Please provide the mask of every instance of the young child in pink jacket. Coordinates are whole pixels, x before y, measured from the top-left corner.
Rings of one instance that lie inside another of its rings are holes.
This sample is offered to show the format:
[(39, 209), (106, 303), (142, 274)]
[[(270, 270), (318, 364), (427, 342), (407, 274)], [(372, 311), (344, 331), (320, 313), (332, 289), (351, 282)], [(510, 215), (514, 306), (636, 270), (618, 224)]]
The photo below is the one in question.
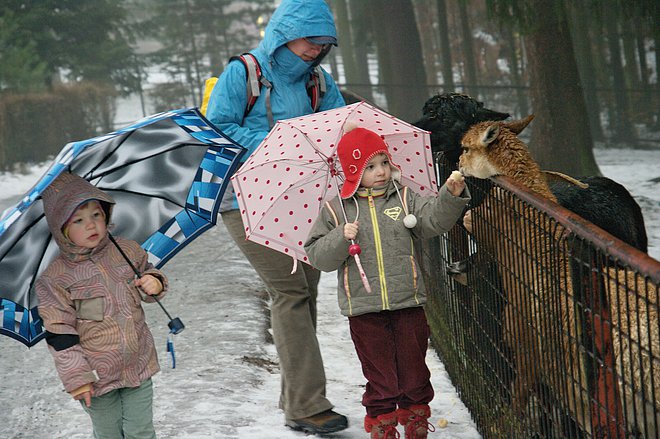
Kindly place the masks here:
[(79, 176), (67, 173), (59, 176), (43, 193), (44, 210), (49, 229), (61, 252), (38, 278), (35, 286), (39, 301), (38, 309), (46, 330), (46, 340), (65, 390), (78, 400), (91, 418), (96, 439), (113, 439), (123, 437), (156, 438), (152, 418), (152, 376), (160, 370), (152, 335), (146, 324), (141, 302), (153, 302), (167, 290), (167, 278), (147, 261), (147, 252), (135, 241), (116, 238), (118, 246), (142, 275), (136, 279), (133, 270), (115, 244), (110, 241), (108, 227), (114, 202), (112, 198)]

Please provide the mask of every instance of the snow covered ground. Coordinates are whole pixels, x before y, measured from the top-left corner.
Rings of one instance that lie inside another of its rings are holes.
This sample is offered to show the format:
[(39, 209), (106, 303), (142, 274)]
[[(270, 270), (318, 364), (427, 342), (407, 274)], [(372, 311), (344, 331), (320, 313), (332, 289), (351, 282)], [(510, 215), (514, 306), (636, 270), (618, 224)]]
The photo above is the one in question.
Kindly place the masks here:
[[(274, 346), (267, 341), (267, 322), (262, 285), (224, 230), (221, 223), (177, 255), (164, 269), (170, 280), (171, 293), (162, 301), (170, 313), (181, 318), (187, 328), (174, 338), (177, 368), (173, 369), (165, 350), (168, 319), (157, 305), (145, 306), (149, 325), (156, 339), (162, 370), (155, 378), (154, 416), (159, 438), (202, 439), (218, 438), (292, 439), (305, 437), (285, 427), (283, 414), (277, 407), (280, 379)], [(79, 439), (91, 437), (91, 424), (87, 415), (63, 390), (44, 341), (29, 349), (8, 337), (0, 336), (0, 438), (18, 438)], [(337, 411), (349, 417), (350, 427), (333, 438), (362, 438), (366, 436), (362, 428), (364, 412), (360, 402), (365, 382), (349, 335), (347, 320), (340, 315), (336, 299), (336, 279), (334, 274), (324, 274), (320, 288), (318, 332), (327, 375), (327, 393)], [(469, 414), (459, 398), (435, 352), (429, 351), (428, 361), (436, 394), (432, 406), (434, 424), (442, 417), (450, 422), (433, 436), (439, 438), (480, 438)], [(45, 169), (25, 175), (0, 175), (0, 195), (24, 193)], [(0, 199), (0, 211), (10, 206)]]
[[(174, 337), (177, 367), (172, 370), (170, 359), (165, 352), (168, 319), (157, 305), (146, 306), (147, 317), (159, 349), (162, 371), (154, 378), (155, 390), (154, 413), (159, 438), (201, 439), (222, 438), (292, 439), (304, 437), (283, 427), (283, 414), (277, 407), (279, 376), (274, 346), (269, 343), (265, 308), (267, 304), (261, 283), (219, 224), (186, 248), (163, 268), (171, 282), (171, 293), (162, 301), (173, 316), (179, 316), (186, 325), (186, 330)], [(0, 438), (90, 438), (90, 419), (63, 390), (44, 342), (30, 349), (7, 337), (0, 336)], [(336, 302), (334, 274), (323, 274), (319, 296), (319, 314), (318, 331), (328, 379), (327, 392), (337, 411), (349, 417), (350, 427), (334, 438), (365, 438), (362, 423), (364, 413), (360, 403), (364, 382), (348, 331), (346, 319), (340, 315)], [(639, 202), (645, 214), (651, 257), (660, 258), (660, 151), (609, 149), (597, 149), (595, 153), (602, 172), (626, 186)], [(433, 414), (430, 420), (437, 426), (432, 438), (480, 438), (469, 413), (459, 398), (435, 352), (431, 350), (427, 358), (437, 396), (431, 404)], [(0, 212), (14, 203), (18, 196), (26, 192), (45, 170), (44, 165), (29, 167), (25, 173), (0, 174)], [(450, 421), (446, 428), (437, 427), (440, 418)]]

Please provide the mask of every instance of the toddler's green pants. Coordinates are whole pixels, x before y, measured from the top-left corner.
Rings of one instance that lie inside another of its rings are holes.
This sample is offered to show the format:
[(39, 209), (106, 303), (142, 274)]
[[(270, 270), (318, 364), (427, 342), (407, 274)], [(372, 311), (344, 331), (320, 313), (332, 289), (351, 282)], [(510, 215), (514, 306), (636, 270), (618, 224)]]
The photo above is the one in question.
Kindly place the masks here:
[(138, 388), (122, 388), (111, 391), (98, 397), (92, 397), (91, 407), (87, 407), (81, 399), (82, 408), (91, 416), (95, 439), (115, 439), (119, 438), (130, 439), (156, 439), (153, 423), (153, 411), (152, 407), (153, 397), (153, 389), (152, 380), (148, 379), (142, 382)]

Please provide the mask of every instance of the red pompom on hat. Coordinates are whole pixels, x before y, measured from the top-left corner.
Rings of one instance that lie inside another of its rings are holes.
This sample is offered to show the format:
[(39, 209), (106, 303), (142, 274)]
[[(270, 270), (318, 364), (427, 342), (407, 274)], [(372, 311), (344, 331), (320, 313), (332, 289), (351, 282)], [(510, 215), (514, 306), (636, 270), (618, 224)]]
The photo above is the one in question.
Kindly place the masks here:
[(344, 174), (345, 180), (340, 193), (342, 200), (353, 196), (359, 187), (366, 164), (375, 156), (382, 153), (387, 155), (392, 169), (392, 178), (399, 181), (401, 171), (399, 167), (393, 162), (386, 143), (379, 135), (365, 128), (357, 128), (348, 124), (345, 126), (345, 132), (338, 144), (337, 151), (338, 158)]

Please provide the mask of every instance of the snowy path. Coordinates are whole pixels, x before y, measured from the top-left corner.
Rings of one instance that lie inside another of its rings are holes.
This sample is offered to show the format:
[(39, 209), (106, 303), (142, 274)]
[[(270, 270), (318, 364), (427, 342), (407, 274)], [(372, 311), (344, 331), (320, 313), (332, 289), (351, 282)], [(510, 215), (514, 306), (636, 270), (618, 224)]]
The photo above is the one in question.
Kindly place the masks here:
[[(283, 426), (283, 413), (276, 407), (279, 390), (279, 374), (274, 346), (268, 342), (262, 285), (219, 224), (186, 248), (163, 268), (171, 282), (171, 293), (162, 301), (172, 316), (180, 316), (187, 328), (175, 338), (177, 366), (174, 370), (164, 351), (168, 320), (158, 306), (147, 306), (148, 321), (156, 340), (162, 371), (155, 378), (155, 420), (159, 437), (187, 439), (218, 438), (292, 439), (306, 437)], [(2, 403), (0, 414), (0, 438), (90, 438), (90, 421), (80, 407), (63, 392), (44, 342), (29, 350), (19, 343), (6, 337), (0, 337), (0, 396)], [(319, 314), (318, 331), (328, 379), (327, 392), (337, 411), (349, 417), (350, 429), (333, 436), (337, 438), (365, 438), (362, 426), (364, 412), (360, 402), (364, 382), (349, 334), (347, 321), (340, 314), (336, 303), (335, 278), (333, 273), (323, 275), (319, 296)], [(434, 351), (429, 351), (428, 360), (436, 395), (431, 405), (433, 412), (432, 421), (436, 424), (440, 417), (447, 418), (451, 423), (430, 436), (436, 438), (480, 438), (467, 411), (458, 397)]]
[[(174, 258), (164, 269), (171, 281), (171, 293), (163, 302), (172, 315), (181, 317), (188, 328), (175, 338), (178, 368), (172, 369), (164, 351), (167, 319), (157, 306), (146, 306), (150, 326), (157, 340), (162, 370), (155, 378), (155, 419), (160, 438), (202, 439), (230, 438), (284, 439), (305, 437), (284, 427), (282, 414), (278, 409), (279, 377), (274, 346), (268, 342), (261, 283), (233, 245), (220, 225), (205, 234)], [(91, 437), (89, 420), (80, 407), (63, 392), (44, 342), (29, 350), (14, 340), (0, 335), (0, 439), (64, 438), (79, 439)], [(349, 416), (350, 428), (335, 438), (365, 438), (362, 428), (363, 409), (359, 403), (364, 383), (348, 332), (348, 324), (339, 313), (334, 288), (334, 273), (323, 275), (319, 298), (319, 316), (318, 331), (328, 378), (328, 395), (338, 411)], [(644, 212), (651, 257), (660, 258), (660, 150), (595, 149), (596, 160), (605, 175), (624, 184), (640, 203)], [(434, 425), (442, 416), (451, 422), (446, 429), (437, 428), (430, 438), (479, 438), (467, 411), (457, 395), (435, 353), (431, 350), (427, 359), (436, 393), (432, 406)], [(0, 173), (0, 212), (18, 200), (16, 196), (27, 191), (46, 170), (45, 164), (29, 169), (26, 175)]]

